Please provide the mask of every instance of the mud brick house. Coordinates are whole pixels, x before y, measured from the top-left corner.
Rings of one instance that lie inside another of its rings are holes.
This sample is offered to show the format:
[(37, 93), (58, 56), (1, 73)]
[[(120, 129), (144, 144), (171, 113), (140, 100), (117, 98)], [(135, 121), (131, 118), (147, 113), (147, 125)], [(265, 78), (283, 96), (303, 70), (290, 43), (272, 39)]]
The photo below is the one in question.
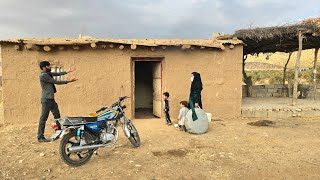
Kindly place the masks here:
[(179, 109), (179, 101), (188, 100), (190, 87), (190, 73), (195, 71), (201, 73), (204, 89), (202, 93), (204, 110), (211, 113), (216, 117), (241, 117), (242, 73), (243, 45), (241, 41), (235, 38), (230, 39), (226, 38), (222, 40), (215, 39), (205, 40), (156, 40), (148, 39), (134, 40), (85, 38), (81, 37), (72, 39), (61, 38), (41, 38), (4, 40), (0, 41), (1, 51), (3, 93), (4, 119), (1, 123), (10, 124), (18, 124), (37, 123), (39, 118), (41, 108), (40, 103), (41, 90), (39, 80), (40, 69), (38, 65), (41, 60), (48, 60), (52, 65), (52, 70), (57, 72), (66, 70), (70, 67), (75, 67), (77, 71), (57, 78), (61, 79), (78, 78), (77, 82), (64, 85), (57, 85), (56, 101), (58, 102), (62, 116), (85, 116), (105, 105), (110, 105), (120, 96), (127, 95), (133, 98), (126, 101), (127, 109), (127, 115), (131, 118), (135, 118), (136, 114), (142, 109), (158, 117), (162, 116), (161, 106), (162, 102), (162, 93), (166, 91), (170, 92), (171, 119), (176, 119)]

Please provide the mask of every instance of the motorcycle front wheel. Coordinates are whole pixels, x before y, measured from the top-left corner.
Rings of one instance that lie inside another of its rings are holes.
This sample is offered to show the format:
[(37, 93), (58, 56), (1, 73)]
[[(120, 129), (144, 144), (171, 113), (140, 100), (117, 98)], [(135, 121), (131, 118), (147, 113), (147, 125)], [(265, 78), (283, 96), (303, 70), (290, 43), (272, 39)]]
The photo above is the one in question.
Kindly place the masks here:
[(130, 133), (130, 137), (128, 138), (131, 143), (134, 147), (139, 147), (140, 145), (141, 144), (139, 135), (137, 130), (133, 124), (132, 125), (131, 121), (128, 121), (126, 124), (127, 127)]
[[(76, 131), (72, 131), (64, 136), (61, 141), (59, 151), (61, 159), (67, 164), (74, 167), (83, 165), (89, 161), (91, 157), (94, 152), (94, 149), (71, 153), (69, 152), (68, 148), (76, 146), (80, 146), (80, 137), (76, 135)], [(92, 135), (88, 132), (84, 131), (84, 138), (87, 144), (93, 141), (93, 139)]]

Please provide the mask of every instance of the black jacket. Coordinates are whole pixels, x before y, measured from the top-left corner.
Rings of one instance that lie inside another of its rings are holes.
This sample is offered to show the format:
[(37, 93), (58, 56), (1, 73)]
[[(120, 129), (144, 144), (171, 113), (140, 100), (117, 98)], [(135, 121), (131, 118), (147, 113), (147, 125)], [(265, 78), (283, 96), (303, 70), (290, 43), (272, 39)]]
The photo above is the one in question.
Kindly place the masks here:
[(170, 107), (169, 106), (169, 101), (167, 99), (163, 101), (165, 102), (164, 106), (164, 110), (169, 111)]

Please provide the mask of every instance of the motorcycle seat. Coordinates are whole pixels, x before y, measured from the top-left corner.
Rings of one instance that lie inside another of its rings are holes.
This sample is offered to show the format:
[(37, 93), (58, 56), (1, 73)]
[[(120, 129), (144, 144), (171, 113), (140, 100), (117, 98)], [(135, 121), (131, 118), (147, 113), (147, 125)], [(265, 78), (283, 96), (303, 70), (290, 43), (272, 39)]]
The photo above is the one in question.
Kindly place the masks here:
[(97, 117), (65, 117), (64, 119), (63, 117), (61, 124), (65, 126), (80, 125), (82, 124), (93, 123), (97, 122)]

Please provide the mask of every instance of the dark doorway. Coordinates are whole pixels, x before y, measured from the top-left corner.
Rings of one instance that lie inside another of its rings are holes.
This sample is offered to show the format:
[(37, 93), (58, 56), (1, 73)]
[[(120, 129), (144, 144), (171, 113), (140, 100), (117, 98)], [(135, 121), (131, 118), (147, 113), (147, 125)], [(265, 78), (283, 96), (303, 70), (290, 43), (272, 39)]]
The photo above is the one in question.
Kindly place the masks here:
[[(155, 94), (160, 94), (158, 93), (159, 89), (161, 92), (161, 86), (157, 86), (154, 85), (161, 84), (161, 79), (155, 79), (155, 71), (160, 72), (160, 66), (161, 62), (159, 61), (134, 61), (134, 83), (135, 81), (134, 89), (135, 103), (134, 101), (135, 111), (135, 118), (139, 119), (140, 118), (152, 118), (157, 117), (153, 114), (158, 114), (154, 112), (155, 107), (153, 106), (158, 106), (159, 102), (158, 105), (155, 100)], [(155, 86), (157, 88), (157, 90), (155, 90)]]

